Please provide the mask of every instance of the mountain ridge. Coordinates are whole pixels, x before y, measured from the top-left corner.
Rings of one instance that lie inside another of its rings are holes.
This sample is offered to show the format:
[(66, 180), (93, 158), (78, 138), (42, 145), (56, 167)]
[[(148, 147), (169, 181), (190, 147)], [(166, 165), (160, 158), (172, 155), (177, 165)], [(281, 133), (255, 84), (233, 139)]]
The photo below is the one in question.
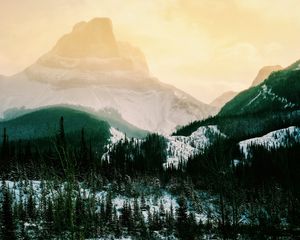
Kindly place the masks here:
[(278, 65), (274, 65), (272, 66), (265, 66), (260, 69), (257, 75), (253, 81), (251, 85), (251, 87), (259, 85), (261, 83), (269, 77), (272, 72), (279, 71), (285, 69), (282, 66)]
[[(113, 55), (101, 55), (102, 45), (96, 46), (99, 51), (99, 56), (89, 54), (95, 46), (93, 44), (71, 56), (65, 53), (64, 47), (59, 47), (61, 42), (55, 47), (22, 72), (10, 77), (2, 78), (0, 82), (0, 99), (2, 103), (0, 107), (0, 117), (7, 110), (13, 108), (23, 108), (28, 109), (63, 104), (87, 107), (96, 112), (105, 109), (113, 109), (121, 115), (124, 120), (137, 127), (149, 131), (167, 134), (172, 132), (177, 126), (181, 126), (195, 120), (205, 118), (216, 113), (217, 109), (197, 100), (188, 94), (174, 87), (161, 82), (150, 74), (144, 57), (140, 50), (125, 43), (120, 43), (115, 39), (111, 40), (118, 45), (118, 54)], [(67, 40), (62, 40), (64, 45), (73, 40), (72, 32), (76, 32), (75, 42), (95, 41), (101, 39), (102, 32), (111, 31), (109, 20), (100, 18), (94, 21), (79, 24), (73, 28), (71, 35), (67, 35)], [(93, 41), (82, 36), (86, 31), (98, 35)], [(104, 27), (104, 31), (94, 26), (103, 21)], [(82, 47), (72, 43), (70, 48)]]

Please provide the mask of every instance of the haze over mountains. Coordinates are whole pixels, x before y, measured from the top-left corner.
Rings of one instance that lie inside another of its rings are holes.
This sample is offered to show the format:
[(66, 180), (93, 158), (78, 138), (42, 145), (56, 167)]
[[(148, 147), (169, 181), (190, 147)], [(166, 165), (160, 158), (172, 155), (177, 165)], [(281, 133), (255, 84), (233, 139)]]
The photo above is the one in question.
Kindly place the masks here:
[(219, 96), (209, 104), (216, 107), (221, 108), (228, 102), (235, 97), (238, 93), (239, 92), (232, 91), (229, 91), (225, 92)]
[[(285, 69), (281, 66), (279, 65), (275, 65), (273, 66), (268, 66), (262, 67), (259, 71), (257, 75), (253, 81), (250, 87), (257, 86), (269, 77), (271, 73), (277, 71)], [(234, 98), (238, 93), (239, 92), (233, 91), (227, 91), (222, 94), (210, 103), (210, 105), (217, 107), (220, 109), (228, 102)]]
[(299, 106), (300, 99), (299, 68), (299, 64), (300, 63), (296, 62), (289, 67), (283, 70), (272, 73), (266, 80), (262, 82), (258, 85), (250, 88), (242, 92), (224, 106), (219, 113), (219, 115), (234, 115), (249, 114), (263, 112), (289, 111), (294, 110), (298, 110)]
[(260, 69), (256, 77), (252, 83), (251, 87), (259, 85), (261, 83), (270, 76), (271, 73), (276, 71), (283, 70), (283, 67), (279, 65), (274, 65), (276, 66), (266, 66)]
[(97, 18), (87, 22), (81, 22), (75, 25), (72, 31), (61, 38), (51, 51), (47, 53), (22, 72), (10, 77), (1, 77), (0, 82), (0, 99), (1, 103), (0, 110), (1, 117), (6, 111), (12, 108), (22, 108), (31, 109), (55, 105), (66, 104), (90, 108), (93, 111), (109, 111), (113, 109), (119, 113), (121, 118), (133, 125), (145, 130), (169, 133), (179, 125), (184, 125), (194, 120), (208, 117), (216, 112), (215, 108), (199, 101), (182, 91), (159, 81), (150, 74), (144, 55), (139, 49), (127, 43), (117, 41), (113, 33), (112, 22), (107, 18)]

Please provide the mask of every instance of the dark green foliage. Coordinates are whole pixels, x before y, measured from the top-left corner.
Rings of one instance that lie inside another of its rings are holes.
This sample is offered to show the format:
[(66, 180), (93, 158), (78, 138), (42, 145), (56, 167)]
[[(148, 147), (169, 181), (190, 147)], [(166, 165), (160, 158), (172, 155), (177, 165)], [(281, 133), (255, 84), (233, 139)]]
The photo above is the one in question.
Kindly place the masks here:
[[(76, 132), (80, 132), (83, 127), (85, 128), (85, 132), (94, 140), (101, 142), (105, 141), (109, 136), (109, 126), (107, 122), (100, 120), (95, 116), (85, 112), (64, 107), (51, 107), (42, 109), (5, 122), (0, 122), (0, 129), (7, 128), (7, 134), (10, 136), (10, 140), (29, 139), (34, 139), (49, 138), (49, 136), (55, 136), (58, 132), (61, 137), (66, 136), (66, 141), (69, 141), (80, 144), (80, 138), (76, 137), (73, 137)], [(64, 131), (62, 132), (62, 127)]]
[(188, 136), (202, 126), (217, 125), (221, 132), (225, 134), (232, 139), (239, 141), (254, 137), (261, 136), (275, 130), (292, 126), (300, 126), (300, 111), (283, 111), (281, 112), (276, 112), (272, 113), (268, 112), (262, 112), (253, 114), (249, 114), (232, 116), (217, 116), (201, 121), (196, 121), (184, 127), (177, 130), (173, 135), (179, 135)]
[(26, 209), (27, 215), (27, 221), (31, 222), (35, 222), (37, 216), (36, 215), (36, 203), (34, 197), (33, 192), (31, 191), (28, 198), (27, 203)]
[[(12, 203), (7, 200), (2, 203), (11, 208), (2, 208), (2, 223), (6, 225), (2, 235), (13, 234), (18, 228), (18, 235), (29, 238), (34, 235), (42, 239), (60, 238), (69, 239), (86, 239), (128, 236), (132, 236), (138, 239), (158, 239), (157, 234), (164, 236), (176, 235), (181, 239), (199, 239), (203, 233), (213, 232), (225, 238), (236, 238), (238, 234), (245, 232), (253, 236), (253, 232), (260, 232), (264, 234), (290, 234), (300, 226), (299, 152), (300, 145), (296, 143), (275, 149), (267, 149), (252, 146), (250, 159), (244, 160), (237, 145), (238, 141), (250, 137), (294, 124), (299, 126), (299, 115), (296, 111), (266, 112), (236, 116), (218, 116), (199, 122), (195, 122), (184, 128), (180, 129), (177, 133), (188, 135), (200, 126), (215, 124), (229, 137), (212, 135), (211, 144), (199, 154), (193, 156), (186, 162), (180, 162), (178, 169), (164, 169), (163, 164), (166, 160), (166, 140), (158, 134), (150, 134), (142, 141), (126, 138), (112, 146), (106, 158), (102, 159), (103, 148), (109, 135), (109, 126), (105, 123), (84, 114), (71, 110), (53, 109), (49, 111), (57, 117), (50, 125), (55, 126), (54, 134), (41, 138), (42, 133), (38, 133), (34, 140), (26, 139), (11, 141), (7, 133), (15, 134), (16, 130), (4, 129), (1, 150), (0, 172), (6, 178), (16, 178), (46, 179), (54, 184), (50, 189), (42, 184), (42, 194), (37, 197), (32, 187), (26, 193), (26, 198), (14, 205), (14, 214), (11, 209)], [(167, 210), (162, 202), (157, 202), (158, 208), (154, 211), (147, 206), (144, 194), (149, 194), (155, 202), (164, 190), (175, 196), (182, 195), (178, 200), (179, 208)], [(204, 209), (198, 195), (203, 191), (213, 198), (214, 209)], [(113, 204), (113, 197), (120, 194), (134, 200), (124, 202), (122, 209), (117, 209)], [(208, 221), (204, 223), (196, 221), (195, 212), (208, 216)], [(33, 114), (25, 124), (39, 116), (47, 122), (45, 109), (37, 115)], [(107, 192), (106, 197), (99, 199), (94, 196), (99, 189)], [(81, 194), (79, 182), (90, 190), (89, 194)], [(249, 216), (250, 224), (239, 222), (245, 213)], [(241, 160), (239, 165), (232, 164), (234, 159)], [(37, 129), (45, 125), (37, 120)], [(282, 226), (282, 219), (287, 219), (287, 225)], [(145, 190), (146, 185), (151, 185), (149, 193)], [(33, 225), (25, 227), (24, 221)], [(148, 210), (148, 219), (143, 217)], [(43, 229), (40, 232), (36, 224)], [(138, 182), (143, 187), (136, 187)], [(65, 185), (61, 190), (59, 185)], [(29, 116), (25, 115), (23, 120)]]
[[(180, 135), (187, 136), (198, 129), (201, 126), (214, 125), (218, 125), (221, 131), (232, 138), (240, 140), (252, 137), (260, 136), (269, 132), (275, 130), (293, 125), (300, 125), (300, 115), (298, 110), (300, 109), (300, 70), (289, 70), (285, 70), (272, 73), (269, 78), (259, 85), (246, 90), (242, 92), (224, 106), (218, 114), (217, 116), (200, 121), (193, 122), (177, 130), (173, 135)], [(261, 87), (266, 85), (266, 91)]]
[(141, 174), (159, 175), (163, 170), (163, 164), (166, 160), (166, 143), (165, 139), (161, 136), (157, 134), (148, 135), (142, 143), (137, 142), (133, 139), (131, 140), (125, 139), (121, 141), (114, 145), (108, 155), (108, 159), (104, 159), (102, 163), (102, 171), (105, 176), (110, 179), (117, 178), (118, 174), (120, 174), (123, 176), (127, 175), (132, 176), (137, 176)]
[(2, 235), (2, 239), (5, 240), (12, 240), (16, 239), (16, 235), (15, 230), (16, 232), (14, 219), (12, 211), (12, 202), (10, 193), (8, 189), (4, 186), (2, 186), (3, 200), (3, 202), (1, 208), (1, 223), (2, 229), (1, 227)]
[[(300, 70), (284, 70), (272, 73), (263, 83), (255, 87), (249, 89), (242, 92), (238, 95), (232, 100), (223, 107), (219, 114), (221, 116), (225, 116), (246, 114), (260, 112), (264, 111), (271, 112), (281, 111), (287, 109), (299, 109), (300, 95)], [(261, 87), (264, 83), (275, 95), (285, 98), (289, 102), (293, 103), (295, 105), (287, 107), (285, 102), (271, 96), (263, 97), (263, 94), (259, 95), (262, 90)], [(256, 99), (253, 101), (251, 100)]]
[[(26, 175), (31, 178), (37, 178), (41, 175), (49, 177), (54, 175), (58, 175), (62, 177), (81, 176), (91, 171), (96, 172), (100, 163), (99, 159), (102, 155), (103, 151), (103, 147), (107, 142), (109, 135), (109, 124), (90, 118), (87, 114), (68, 109), (54, 108), (50, 108), (46, 110), (41, 110), (22, 117), (25, 122), (19, 129), (26, 131), (27, 121), (36, 120), (37, 124), (34, 126), (38, 132), (37, 136), (43, 135), (42, 127), (48, 125), (57, 126), (55, 138), (50, 137), (48, 138), (36, 138), (33, 140), (23, 140), (9, 141), (6, 128), (4, 128), (3, 139), (1, 146), (0, 165), (0, 175), (6, 175), (13, 170), (16, 174)], [(61, 113), (65, 113), (67, 117), (61, 116), (56, 119), (53, 124), (49, 122), (52, 118)], [(9, 125), (15, 125), (12, 123), (22, 124), (19, 118), (5, 123)], [(40, 123), (40, 118), (46, 121), (45, 123)], [(15, 133), (15, 128), (10, 132)], [(81, 127), (78, 126), (81, 121)], [(82, 127), (88, 124), (86, 128)]]
[(9, 170), (9, 169), (10, 161), (9, 163), (10, 155), (10, 150), (9, 141), (6, 128), (4, 128), (3, 131), (2, 142), (0, 150), (0, 171), (5, 171)]
[(162, 167), (162, 165), (166, 160), (166, 143), (165, 139), (161, 136), (157, 134), (151, 134), (146, 137), (146, 138), (141, 147), (142, 151), (142, 155), (144, 158), (146, 169), (151, 169), (155, 171), (160, 171)]
[(177, 233), (179, 238), (182, 239), (187, 240), (192, 238), (190, 238), (191, 233), (188, 231), (190, 231), (188, 221), (187, 204), (185, 199), (181, 196), (178, 201), (179, 206), (176, 212), (176, 219), (177, 217), (176, 227)]

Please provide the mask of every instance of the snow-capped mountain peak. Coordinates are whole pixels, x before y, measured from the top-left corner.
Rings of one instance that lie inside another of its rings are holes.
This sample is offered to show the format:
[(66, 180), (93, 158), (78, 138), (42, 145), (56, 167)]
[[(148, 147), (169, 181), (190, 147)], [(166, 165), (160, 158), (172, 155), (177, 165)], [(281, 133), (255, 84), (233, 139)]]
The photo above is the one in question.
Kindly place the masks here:
[(204, 118), (217, 112), (215, 108), (203, 103), (174, 87), (163, 83), (151, 76), (143, 52), (127, 43), (117, 41), (114, 35), (111, 20), (106, 18), (98, 18), (90, 21), (76, 24), (71, 32), (62, 37), (51, 51), (42, 56), (37, 62), (30, 66), (26, 70), (10, 77), (0, 79), (0, 99), (1, 103), (0, 110), (0, 117), (7, 110), (13, 108), (35, 108), (52, 105), (66, 104), (87, 107), (96, 111), (104, 109), (115, 109), (122, 117), (126, 121), (142, 129), (163, 133), (170, 133), (179, 125), (184, 125), (192, 121)]

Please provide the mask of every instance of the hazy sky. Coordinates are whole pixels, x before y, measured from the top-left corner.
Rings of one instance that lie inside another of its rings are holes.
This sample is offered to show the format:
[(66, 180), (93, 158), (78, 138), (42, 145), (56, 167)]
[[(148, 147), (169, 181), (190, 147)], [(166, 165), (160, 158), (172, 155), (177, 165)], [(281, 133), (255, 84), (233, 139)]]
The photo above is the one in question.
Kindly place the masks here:
[(74, 24), (83, 20), (87, 21), (95, 17), (108, 17), (112, 19), (117, 40), (125, 40), (141, 48), (146, 55), (151, 72), (161, 80), (181, 88), (195, 97), (205, 102), (209, 102), (224, 91), (231, 90), (240, 90), (249, 86), (259, 69), (265, 65), (274, 65), (279, 64), (285, 67), (300, 58), (300, 0), (295, 0), (0, 0), (0, 74), (10, 75), (20, 71), (32, 63), (40, 56), (51, 49), (59, 38), (65, 33), (70, 32)]

